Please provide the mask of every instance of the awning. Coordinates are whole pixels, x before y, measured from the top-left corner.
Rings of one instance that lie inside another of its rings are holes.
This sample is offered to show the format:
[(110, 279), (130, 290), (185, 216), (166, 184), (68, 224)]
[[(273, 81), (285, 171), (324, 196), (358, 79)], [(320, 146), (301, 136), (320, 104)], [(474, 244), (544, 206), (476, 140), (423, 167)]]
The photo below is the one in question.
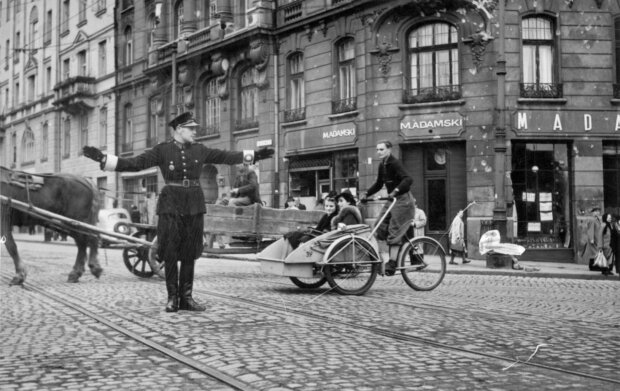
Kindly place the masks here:
[(332, 161), (330, 158), (316, 158), (314, 159), (307, 159), (291, 160), (289, 163), (289, 171), (296, 171), (304, 169), (326, 169), (330, 168)]
[(133, 178), (147, 176), (157, 174), (158, 167), (152, 167), (147, 169), (135, 172), (124, 172), (120, 174), (121, 178)]

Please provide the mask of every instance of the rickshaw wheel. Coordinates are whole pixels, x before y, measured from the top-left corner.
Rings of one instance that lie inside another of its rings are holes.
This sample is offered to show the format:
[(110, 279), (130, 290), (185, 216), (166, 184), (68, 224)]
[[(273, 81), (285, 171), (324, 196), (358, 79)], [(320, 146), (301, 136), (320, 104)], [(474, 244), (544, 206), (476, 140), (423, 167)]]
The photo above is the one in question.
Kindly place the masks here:
[[(150, 266), (149, 259), (152, 255), (152, 249), (147, 246), (138, 246), (134, 247), (128, 247), (123, 250), (123, 257), (124, 263), (128, 270), (135, 275), (141, 278), (149, 278), (153, 276), (154, 272)], [(131, 236), (146, 240), (147, 236), (144, 232), (136, 232)]]
[(326, 263), (323, 269), (327, 280), (332, 289), (338, 293), (344, 295), (363, 295), (372, 285), (376, 278), (380, 261), (379, 257), (375, 249), (367, 240), (357, 237), (347, 237), (331, 245), (326, 252), (325, 257)]
[(290, 277), (290, 280), (298, 287), (302, 289), (315, 289), (320, 288), (328, 280), (324, 277), (316, 278), (302, 278)]
[(413, 289), (419, 291), (430, 291), (437, 287), (442, 281), (446, 272), (446, 265), (445, 252), (439, 242), (429, 237), (418, 237), (403, 244), (399, 250), (398, 267), (406, 283)]

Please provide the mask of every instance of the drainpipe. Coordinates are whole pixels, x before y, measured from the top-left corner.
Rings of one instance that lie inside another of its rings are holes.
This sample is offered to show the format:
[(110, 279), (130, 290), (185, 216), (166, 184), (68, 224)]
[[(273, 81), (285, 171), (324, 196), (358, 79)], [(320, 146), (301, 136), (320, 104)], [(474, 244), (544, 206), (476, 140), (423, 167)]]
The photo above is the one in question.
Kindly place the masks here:
[(273, 59), (274, 83), (274, 129), (275, 127), (274, 136), (274, 170), (272, 190), (273, 197), (272, 198), (273, 202), (272, 207), (277, 208), (280, 204), (280, 173), (279, 169), (280, 163), (280, 148), (279, 133), (280, 129), (279, 116), (280, 107), (279, 96), (278, 55), (278, 40), (276, 36), (274, 39), (273, 52), (274, 50)]
[(505, 0), (500, 0), (498, 13), (499, 23), (499, 30), (498, 51), (496, 71), (497, 77), (497, 125), (495, 131), (495, 142), (494, 146), (495, 160), (495, 173), (494, 177), (495, 197), (495, 203), (493, 211), (493, 219), (494, 227), (499, 230), (501, 237), (506, 238), (506, 226), (507, 222), (506, 213), (505, 180), (506, 150), (506, 104), (505, 100), (506, 80), (505, 39)]

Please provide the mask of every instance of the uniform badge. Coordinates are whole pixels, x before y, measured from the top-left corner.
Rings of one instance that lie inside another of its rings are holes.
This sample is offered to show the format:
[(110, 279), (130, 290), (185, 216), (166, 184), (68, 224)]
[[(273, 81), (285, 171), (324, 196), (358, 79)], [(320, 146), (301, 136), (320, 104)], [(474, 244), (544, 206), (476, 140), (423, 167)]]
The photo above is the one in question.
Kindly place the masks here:
[(172, 161), (171, 161), (169, 166), (169, 170), (172, 171), (174, 171), (175, 167)]

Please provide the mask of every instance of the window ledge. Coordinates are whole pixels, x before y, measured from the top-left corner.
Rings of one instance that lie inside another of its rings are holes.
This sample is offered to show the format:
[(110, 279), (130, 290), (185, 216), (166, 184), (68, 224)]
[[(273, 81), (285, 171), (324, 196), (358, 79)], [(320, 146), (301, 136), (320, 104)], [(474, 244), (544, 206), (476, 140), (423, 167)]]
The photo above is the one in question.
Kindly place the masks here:
[(281, 123), (281, 127), (284, 128), (298, 126), (305, 125), (307, 124), (307, 120), (301, 120), (297, 121), (290, 121), (292, 122)]
[(78, 28), (83, 26), (87, 24), (87, 20), (85, 19), (80, 21), (79, 21), (77, 25)]
[(620, 105), (620, 99), (613, 98), (615, 99), (611, 99), (610, 102), (613, 105)]
[(103, 8), (99, 10), (98, 10), (95, 14), (96, 17), (100, 17), (101, 15), (105, 14), (107, 10), (105, 9), (107, 8)]
[(357, 110), (353, 110), (355, 111), (343, 112), (345, 113), (332, 114), (327, 116), (330, 120), (334, 120), (342, 118), (350, 117), (359, 115), (359, 111)]
[(567, 103), (567, 99), (565, 98), (520, 98), (516, 101), (521, 104), (565, 104)]
[(46, 157), (42, 157), (40, 160), (41, 163), (47, 162), (48, 160), (48, 158)]
[(461, 99), (457, 100), (444, 101), (432, 102), (427, 102), (408, 104), (402, 104), (398, 105), (399, 109), (404, 110), (415, 108), (424, 107), (434, 107), (443, 106), (441, 107), (450, 106), (459, 106), (465, 104), (465, 100)]
[(29, 160), (31, 161), (26, 161), (22, 162), (21, 166), (23, 167), (26, 166), (34, 165), (35, 163), (35, 161), (33, 160)]
[(236, 136), (241, 135), (251, 134), (254, 133), (258, 133), (259, 129), (259, 127), (254, 127), (256, 128), (251, 128), (233, 131), (232, 134)]

